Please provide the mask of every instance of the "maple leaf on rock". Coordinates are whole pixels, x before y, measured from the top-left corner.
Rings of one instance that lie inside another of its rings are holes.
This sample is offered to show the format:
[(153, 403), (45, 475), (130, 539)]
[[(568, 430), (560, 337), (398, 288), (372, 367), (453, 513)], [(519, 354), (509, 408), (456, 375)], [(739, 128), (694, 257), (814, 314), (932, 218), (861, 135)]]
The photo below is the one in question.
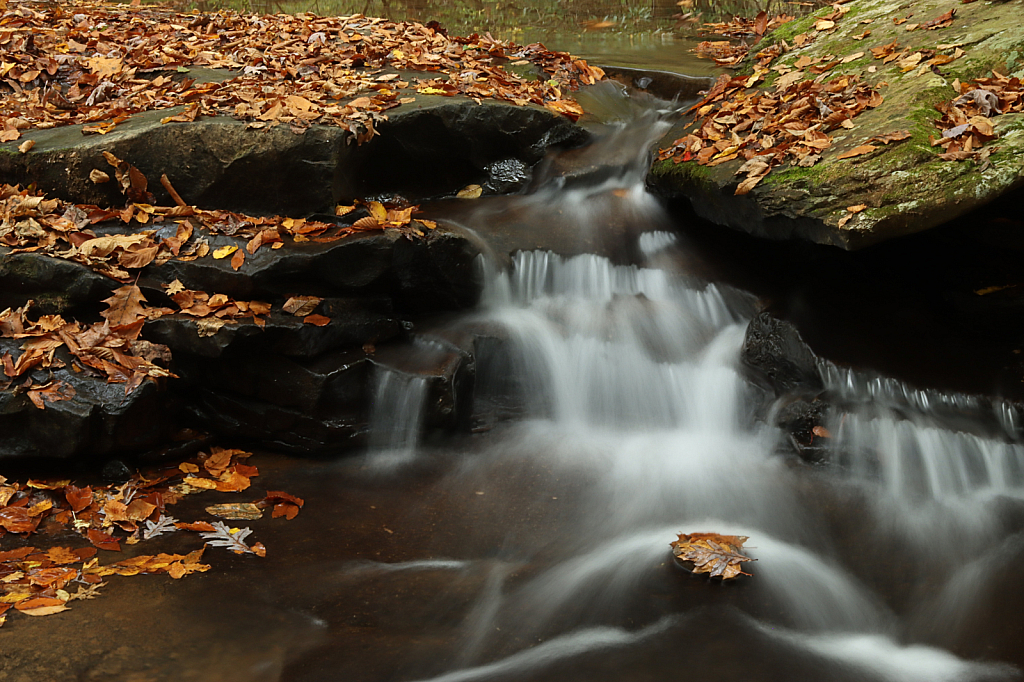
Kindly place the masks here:
[(103, 300), (110, 307), (100, 314), (115, 326), (130, 324), (146, 316), (144, 304), (147, 300), (137, 285), (126, 285), (114, 290), (111, 297)]
[(724, 580), (747, 574), (740, 567), (741, 563), (756, 560), (741, 553), (742, 546), (748, 538), (744, 536), (721, 535), (714, 533), (694, 533), (690, 534), (679, 534), (678, 539), (670, 544), (674, 555), (683, 562), (691, 562), (694, 566), (692, 570), (696, 574), (707, 573), (711, 577), (720, 577)]

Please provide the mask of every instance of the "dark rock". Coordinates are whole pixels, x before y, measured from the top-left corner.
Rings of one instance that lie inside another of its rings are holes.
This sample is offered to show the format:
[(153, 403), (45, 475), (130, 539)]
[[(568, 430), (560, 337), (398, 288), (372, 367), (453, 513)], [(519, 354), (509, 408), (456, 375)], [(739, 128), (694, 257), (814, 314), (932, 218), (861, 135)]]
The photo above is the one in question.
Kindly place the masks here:
[(83, 304), (95, 305), (120, 284), (77, 263), (36, 253), (11, 254), (9, 249), (4, 247), (0, 249), (0, 310), (9, 307), (20, 307), (28, 298), (36, 301), (36, 310), (43, 314), (60, 314)]
[(336, 202), (396, 191), (413, 200), (453, 193), (470, 183), (485, 183), (490, 165), (514, 158), (531, 167), (552, 147), (580, 145), (588, 138), (584, 130), (563, 117), (541, 107), (519, 106), (497, 102), (478, 104), (470, 99), (420, 96), (417, 101), (388, 111), (388, 121), (378, 126), (379, 135), (361, 146), (353, 144), (342, 128), (316, 125), (298, 135), (285, 126), (256, 129), (230, 117), (205, 117), (191, 123), (160, 124), (160, 120), (179, 111), (175, 109), (136, 114), (104, 136), (82, 136), (80, 125), (28, 132), (19, 142), (32, 138), (36, 145), (28, 154), (20, 154), (15, 143), (0, 144), (0, 174), (8, 183), (33, 184), (55, 196), (80, 203), (118, 205), (124, 201), (115, 182), (95, 184), (88, 179), (91, 169), (111, 170), (102, 155), (105, 150), (141, 169), (158, 204), (171, 205), (171, 198), (156, 180), (165, 172), (180, 195), (190, 204), (205, 208), (299, 215), (317, 211), (330, 212)]
[[(76, 391), (72, 399), (45, 403), (45, 409), (37, 409), (16, 383), (0, 393), (0, 458), (91, 458), (109, 455), (131, 454), (154, 448), (166, 439), (174, 423), (176, 411), (168, 393), (152, 381), (146, 381), (129, 395), (125, 395), (124, 384), (110, 384), (103, 378), (97, 378), (83, 372), (70, 372), (71, 358), (64, 349), (59, 349), (54, 356), (67, 366), (52, 371), (34, 370), (29, 374), (38, 385), (53, 379), (69, 383)], [(0, 338), (0, 352), (11, 352), (15, 358), (19, 353), (20, 341)]]
[(789, 435), (790, 444), (800, 458), (809, 463), (820, 463), (827, 459), (830, 451), (827, 438), (813, 433), (814, 427), (824, 427), (828, 420), (831, 405), (823, 399), (817, 397), (810, 399), (800, 398), (786, 402), (777, 408), (774, 418), (775, 424)]
[(688, 100), (698, 97), (698, 93), (711, 87), (714, 83), (714, 78), (703, 76), (692, 76), (663, 71), (602, 65), (606, 77), (621, 83), (634, 91), (645, 92), (665, 101)]
[(277, 310), (273, 312), (262, 326), (247, 318), (227, 322), (214, 333), (202, 337), (199, 323), (196, 319), (183, 315), (165, 316), (147, 323), (143, 335), (148, 340), (166, 345), (174, 351), (212, 358), (223, 356), (227, 350), (241, 348), (254, 349), (263, 354), (311, 358), (342, 347), (375, 343), (396, 337), (404, 331), (406, 325), (389, 315), (366, 309), (350, 301), (348, 306), (335, 302), (326, 306), (326, 312), (335, 311), (328, 324), (321, 326), (304, 323), (303, 319)]
[(513, 194), (526, 189), (530, 182), (532, 176), (530, 167), (520, 159), (510, 158), (497, 161), (488, 165), (485, 169), (489, 177), (483, 187), (487, 194)]
[(824, 388), (819, 371), (817, 357), (801, 337), (797, 329), (790, 323), (776, 317), (768, 311), (763, 311), (752, 319), (747, 328), (740, 359), (760, 382), (772, 388), (779, 395), (794, 392), (819, 392)]
[(423, 378), (424, 396), (421, 429), (459, 429), (468, 428), (475, 367), (470, 353), (438, 340), (390, 343), (369, 354), (362, 350), (335, 351), (309, 361), (265, 354), (256, 349), (231, 353), (215, 360), (194, 356), (180, 356), (177, 367), (185, 382), (177, 389), (190, 396), (189, 411), (206, 428), (223, 436), (260, 441), (261, 445), (293, 452), (335, 453), (365, 445), (383, 371), (409, 378)]

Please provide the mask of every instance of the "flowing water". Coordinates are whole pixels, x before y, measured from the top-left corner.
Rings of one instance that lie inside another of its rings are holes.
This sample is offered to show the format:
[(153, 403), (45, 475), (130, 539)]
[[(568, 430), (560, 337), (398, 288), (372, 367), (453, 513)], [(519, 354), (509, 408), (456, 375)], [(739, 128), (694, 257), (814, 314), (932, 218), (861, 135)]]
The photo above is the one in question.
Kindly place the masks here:
[[(427, 680), (648, 680), (681, 675), (729, 680), (880, 680), (929, 682), (1019, 678), (1004, 649), (978, 634), (1002, 589), (1013, 589), (1014, 566), (1022, 557), (1020, 512), (1024, 478), (1024, 451), (1013, 426), (997, 404), (986, 419), (961, 416), (986, 410), (970, 397), (917, 391), (898, 382), (823, 364), (821, 375), (844, 407), (831, 417), (833, 464), (815, 469), (782, 454), (783, 433), (755, 418), (764, 393), (745, 380), (738, 361), (746, 324), (756, 307), (753, 296), (694, 276), (678, 266), (686, 246), (642, 184), (646, 157), (630, 159), (617, 173), (569, 187), (555, 177), (526, 196), (481, 201), (458, 219), (486, 239), (490, 224), (507, 214), (588, 244), (603, 231), (614, 234), (614, 251), (627, 258), (530, 250), (480, 262), (487, 286), (480, 309), (455, 326), (501, 338), (478, 356), (477, 403), (502, 403), (519, 418), (498, 425), (469, 448), (414, 443), (424, 386), (389, 374), (382, 374), (376, 420), (380, 449), (369, 457), (393, 462), (396, 448), (404, 452), (403, 465), (387, 469), (397, 485), (421, 475), (415, 467), (435, 464), (428, 486), (462, 502), (461, 537), (427, 542), (410, 562), (352, 565), (352, 580), (376, 580), (384, 592), (408, 574), (435, 575), (438, 602), (460, 603), (442, 616), (409, 621), (413, 643), (383, 672), (364, 679)], [(708, 531), (749, 536), (752, 575), (725, 585), (689, 574), (671, 561), (668, 544), (680, 532)], [(623, 146), (645, 148), (662, 130), (658, 117), (647, 112), (606, 128), (593, 153), (620, 159)], [(1019, 640), (1019, 619), (1005, 635)], [(430, 639), (440, 629), (451, 634), (441, 642)]]

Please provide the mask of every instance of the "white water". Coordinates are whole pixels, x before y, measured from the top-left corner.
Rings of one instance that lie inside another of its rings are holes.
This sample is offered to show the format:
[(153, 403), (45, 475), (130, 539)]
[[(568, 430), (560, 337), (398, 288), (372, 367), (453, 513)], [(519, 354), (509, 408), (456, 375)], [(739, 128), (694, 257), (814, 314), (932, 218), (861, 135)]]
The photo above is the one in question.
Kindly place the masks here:
[[(519, 538), (531, 530), (515, 516), (507, 519), (509, 537), (516, 538), (518, 565), (533, 566), (530, 580), (510, 581), (511, 564), (493, 570), (467, 616), (455, 665), (433, 682), (526, 678), (555, 662), (602, 650), (643, 646), (650, 636), (697, 614), (687, 609), (654, 621), (630, 617), (669, 561), (668, 544), (678, 532), (708, 531), (748, 535), (753, 577), (738, 585), (755, 619), (749, 628), (781, 649), (795, 648), (838, 669), (857, 669), (859, 679), (904, 682), (1006, 678), (1013, 670), (973, 661), (904, 637), (906, 625), (919, 612), (947, 614), (970, 598), (979, 586), (950, 567), (941, 577), (942, 590), (906, 605), (896, 614), (878, 585), (866, 584), (824, 533), (804, 493), (813, 480), (775, 453), (782, 434), (752, 420), (755, 393), (739, 373), (739, 353), (747, 320), (740, 297), (713, 284), (697, 284), (671, 269), (616, 265), (594, 255), (563, 257), (542, 250), (516, 253), (511, 266), (500, 273), (491, 267), (482, 311), (472, 320), (502, 327), (509, 338), (501, 350), (531, 418), (465, 461), (451, 479), (452, 490), (502, 485), (500, 465), (513, 460), (580, 484), (572, 501), (581, 520), (559, 531), (557, 548)], [(973, 399), (917, 392), (892, 380), (871, 380), (823, 367), (826, 379), (848, 399), (867, 406), (836, 418), (833, 441), (868, 509), (852, 508), (843, 513), (863, 516), (864, 543), (891, 532), (922, 547), (945, 528), (951, 540), (937, 542), (947, 553), (954, 539), (974, 547), (999, 536), (991, 500), (1021, 492), (1024, 451), (1019, 444), (950, 430), (933, 413), (935, 406), (963, 408)], [(576, 216), (586, 231), (602, 224), (591, 195), (609, 189), (604, 185), (523, 198), (524, 202), (556, 201), (559, 212)], [(418, 421), (418, 398), (408, 397), (408, 413), (400, 402), (380, 420), (393, 419), (384, 448), (412, 450), (409, 421)], [(619, 181), (630, 191), (618, 193), (624, 213), (665, 222), (637, 179), (625, 173)], [(652, 262), (676, 244), (664, 231), (640, 235), (637, 250)], [(533, 501), (539, 511), (559, 500), (545, 492)], [(701, 604), (715, 604), (717, 590), (709, 582)], [(864, 561), (886, 560), (863, 546)], [(912, 408), (921, 419), (902, 418), (902, 408)], [(508, 655), (511, 632), (521, 643)]]

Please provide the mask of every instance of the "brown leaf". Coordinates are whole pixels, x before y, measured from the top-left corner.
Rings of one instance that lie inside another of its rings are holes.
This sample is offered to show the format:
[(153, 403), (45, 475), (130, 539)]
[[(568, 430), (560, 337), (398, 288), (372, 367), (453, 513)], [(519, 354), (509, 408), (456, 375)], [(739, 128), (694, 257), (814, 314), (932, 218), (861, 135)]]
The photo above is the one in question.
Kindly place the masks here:
[(310, 316), (323, 299), (315, 296), (295, 296), (289, 298), (282, 307), (283, 312), (299, 317)]
[(80, 512), (90, 505), (93, 499), (93, 492), (91, 487), (87, 486), (83, 488), (79, 488), (73, 485), (69, 485), (64, 488), (66, 500), (70, 506), (72, 511), (76, 513)]
[(245, 256), (245, 251), (240, 249), (236, 250), (231, 260), (231, 266), (234, 271), (238, 271), (242, 266), (244, 262)]
[(474, 185), (469, 185), (458, 192), (456, 196), (461, 199), (475, 199), (481, 196), (483, 191), (481, 186), (473, 184)]
[(130, 324), (146, 316), (144, 304), (146, 300), (138, 286), (133, 284), (124, 286), (114, 290), (111, 297), (103, 300), (109, 307), (100, 314), (109, 321), (111, 325), (118, 326)]
[(206, 507), (206, 512), (212, 515), (231, 520), (255, 520), (261, 518), (263, 512), (258, 506), (253, 503), (229, 503), (227, 504), (219, 504)]
[(724, 580), (734, 578), (740, 575), (749, 575), (741, 570), (740, 563), (756, 560), (741, 553), (742, 546), (748, 538), (743, 536), (733, 536), (710, 533), (694, 533), (690, 534), (679, 534), (678, 539), (671, 543), (674, 555), (683, 562), (692, 562), (694, 573), (708, 573), (710, 577), (720, 577)]
[(321, 327), (328, 325), (331, 320), (327, 317), (322, 315), (314, 314), (304, 317), (303, 323)]
[(114, 537), (96, 529), (91, 529), (87, 531), (87, 536), (90, 542), (97, 548), (112, 551), (121, 551), (119, 541)]
[(837, 159), (844, 159), (851, 158), (873, 152), (877, 148), (872, 145), (861, 145), (836, 156)]
[(824, 438), (831, 438), (831, 433), (824, 426), (817, 425), (812, 428), (812, 433), (816, 436)]

